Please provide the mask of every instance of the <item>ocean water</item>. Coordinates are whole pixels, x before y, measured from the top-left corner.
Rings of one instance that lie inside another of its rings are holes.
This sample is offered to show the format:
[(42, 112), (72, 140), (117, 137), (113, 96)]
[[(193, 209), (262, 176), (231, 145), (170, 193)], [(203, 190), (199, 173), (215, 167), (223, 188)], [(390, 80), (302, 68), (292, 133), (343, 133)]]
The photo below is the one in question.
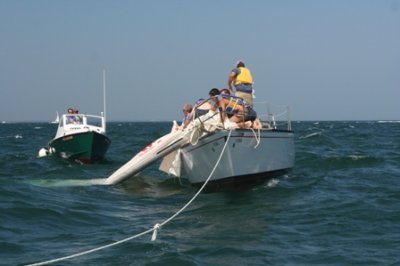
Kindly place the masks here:
[[(184, 211), (161, 228), (155, 241), (151, 241), (151, 234), (145, 234), (122, 243), (80, 256), (57, 262), (53, 265), (400, 265), (400, 123), (393, 121), (336, 121), (332, 122), (294, 122), (296, 153), (296, 164), (291, 173), (245, 191), (226, 193), (203, 193)], [(56, 259), (101, 247), (139, 234), (168, 219), (190, 200), (197, 191), (185, 181), (172, 178), (158, 171), (158, 165), (154, 165), (124, 184), (112, 186), (97, 185), (100, 181), (116, 170), (149, 143), (169, 131), (171, 123), (115, 123), (108, 124), (108, 134), (112, 142), (105, 160), (100, 164), (83, 165), (53, 157), (37, 158), (37, 152), (55, 135), (56, 125), (44, 123), (12, 123), (0, 124), (0, 265), (24, 265)]]

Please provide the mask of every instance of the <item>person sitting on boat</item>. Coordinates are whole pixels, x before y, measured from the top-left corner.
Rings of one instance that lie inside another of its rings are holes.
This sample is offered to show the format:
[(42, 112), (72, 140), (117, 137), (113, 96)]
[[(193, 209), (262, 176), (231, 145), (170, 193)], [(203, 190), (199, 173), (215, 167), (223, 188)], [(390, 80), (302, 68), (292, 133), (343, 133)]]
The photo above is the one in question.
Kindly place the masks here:
[(249, 104), (248, 104), (242, 99), (238, 97), (230, 95), (229, 90), (223, 88), (222, 92), (216, 88), (213, 88), (209, 93), (210, 97), (213, 99), (214, 103), (212, 110), (215, 111), (218, 109), (220, 113), (221, 122), (224, 123), (226, 118), (230, 113), (231, 117), (227, 118), (232, 122), (236, 122), (239, 128), (245, 128), (249, 123), (246, 124), (247, 121), (251, 121), (250, 123), (256, 120), (257, 114), (252, 108)]
[(194, 110), (194, 118), (196, 118), (204, 115), (207, 114), (212, 107), (212, 106), (209, 101), (202, 98), (200, 98), (200, 99), (196, 101), (195, 106), (193, 112)]
[(197, 100), (194, 107), (190, 104), (186, 104), (183, 106), (184, 118), (181, 125), (180, 126), (174, 121), (173, 131), (174, 130), (182, 130), (186, 129), (193, 120), (202, 116), (205, 116), (209, 112), (212, 107), (211, 102), (210, 104), (210, 99), (205, 100), (201, 98)]
[[(258, 117), (255, 118), (257, 119), (245, 121), (243, 125), (244, 128), (249, 128), (260, 129), (262, 128), (262, 124), (260, 119)], [(239, 97), (231, 95), (229, 89), (228, 89), (225, 88), (220, 90), (221, 95), (226, 95), (231, 96), (234, 98), (239, 98)], [(234, 114), (227, 113), (227, 115), (229, 118)], [(247, 103), (243, 100), (245, 107)], [(254, 110), (253, 107), (250, 107), (250, 108)], [(255, 115), (257, 116), (257, 114)]]
[(67, 113), (69, 114), (66, 116), (67, 120), (66, 123), (69, 124), (73, 124), (75, 123), (75, 119), (74, 110), (73, 108), (68, 108)]
[(67, 113), (69, 114), (65, 117), (67, 117), (67, 124), (81, 124), (82, 122), (82, 118), (79, 114), (79, 111), (76, 109), (72, 108), (68, 108)]
[(236, 64), (236, 68), (232, 69), (229, 75), (228, 84), (229, 91), (233, 94), (234, 92), (232, 88), (232, 82), (236, 90), (234, 95), (242, 98), (246, 101), (248, 105), (253, 106), (253, 80), (251, 72), (247, 67), (246, 69), (244, 62), (240, 60)]
[(178, 129), (182, 130), (186, 128), (189, 123), (193, 120), (193, 113), (192, 115), (193, 106), (190, 104), (184, 104), (183, 108), (182, 109), (184, 116), (182, 123)]
[(76, 114), (75, 117), (75, 123), (78, 124), (82, 124), (82, 119), (81, 115), (77, 115), (79, 114), (79, 110), (78, 109), (74, 109), (74, 114)]
[[(220, 92), (221, 96), (225, 96), (223, 95), (227, 96), (225, 95), (232, 96), (230, 95), (234, 96), (234, 94), (231, 94), (230, 90), (225, 88), (223, 89), (221, 89)], [(227, 113), (228, 118), (231, 118), (233, 114), (234, 113), (228, 112)]]

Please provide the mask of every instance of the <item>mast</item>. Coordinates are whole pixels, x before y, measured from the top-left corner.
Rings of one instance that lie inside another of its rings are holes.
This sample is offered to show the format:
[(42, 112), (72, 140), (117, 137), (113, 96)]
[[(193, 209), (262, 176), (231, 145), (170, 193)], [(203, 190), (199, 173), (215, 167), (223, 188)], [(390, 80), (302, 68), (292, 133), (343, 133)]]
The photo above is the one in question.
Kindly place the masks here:
[(106, 132), (106, 72), (104, 68), (103, 71), (103, 109), (104, 125), (104, 129)]

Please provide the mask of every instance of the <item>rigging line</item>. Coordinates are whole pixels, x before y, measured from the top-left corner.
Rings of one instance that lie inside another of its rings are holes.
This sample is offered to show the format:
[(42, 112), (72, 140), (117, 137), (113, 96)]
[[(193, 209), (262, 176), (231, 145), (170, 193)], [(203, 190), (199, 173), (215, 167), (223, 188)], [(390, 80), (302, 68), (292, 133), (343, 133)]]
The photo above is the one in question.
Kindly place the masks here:
[(154, 227), (136, 235), (132, 236), (110, 244), (102, 246), (89, 250), (67, 256), (46, 261), (30, 264), (25, 265), (28, 266), (35, 266), (51, 264), (57, 262), (62, 261), (73, 258), (88, 254), (104, 249), (115, 246), (133, 239), (146, 234), (153, 232), (153, 235), (151, 239), (153, 242), (156, 238), (158, 230), (160, 230), (161, 226), (165, 225), (187, 208), (197, 197), (205, 187), (211, 178), (220, 162), (220, 161), (229, 141), (232, 131), (230, 130), (226, 141), (219, 157), (215, 165), (210, 174), (202, 186), (197, 193), (193, 196), (191, 200), (187, 203), (177, 212), (169, 218), (164, 221), (165, 222), (155, 224)]

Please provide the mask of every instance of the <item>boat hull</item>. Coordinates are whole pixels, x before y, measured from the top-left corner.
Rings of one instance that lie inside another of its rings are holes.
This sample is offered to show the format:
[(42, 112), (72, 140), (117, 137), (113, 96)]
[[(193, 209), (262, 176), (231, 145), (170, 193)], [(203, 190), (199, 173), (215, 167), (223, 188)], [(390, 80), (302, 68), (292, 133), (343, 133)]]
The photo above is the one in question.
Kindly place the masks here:
[(83, 163), (89, 163), (101, 161), (106, 153), (111, 142), (109, 138), (105, 135), (94, 132), (84, 132), (68, 135), (54, 139), (49, 144), (49, 150), (59, 156), (63, 158), (79, 161)]
[[(279, 177), (290, 172), (291, 168), (289, 169), (284, 169), (266, 172), (262, 173), (248, 174), (241, 176), (234, 176), (220, 179), (216, 180), (210, 180), (207, 184), (203, 191), (207, 193), (212, 192), (229, 191), (233, 192), (234, 191), (240, 191), (245, 190), (251, 188), (255, 186), (265, 184), (269, 180)], [(195, 187), (200, 187), (205, 183), (203, 182), (199, 183), (191, 184)]]
[(189, 145), (182, 147), (183, 177), (188, 178), (189, 182), (196, 186), (200, 186), (206, 181), (216, 164), (226, 142), (228, 141), (227, 145), (219, 163), (206, 187), (206, 191), (233, 190), (238, 190), (256, 185), (264, 182), (269, 179), (280, 176), (288, 172), (293, 168), (295, 156), (294, 145), (294, 133), (290, 131), (266, 130), (261, 130), (259, 134), (250, 130), (234, 130), (228, 140), (229, 131), (218, 131), (200, 140), (195, 146)]

